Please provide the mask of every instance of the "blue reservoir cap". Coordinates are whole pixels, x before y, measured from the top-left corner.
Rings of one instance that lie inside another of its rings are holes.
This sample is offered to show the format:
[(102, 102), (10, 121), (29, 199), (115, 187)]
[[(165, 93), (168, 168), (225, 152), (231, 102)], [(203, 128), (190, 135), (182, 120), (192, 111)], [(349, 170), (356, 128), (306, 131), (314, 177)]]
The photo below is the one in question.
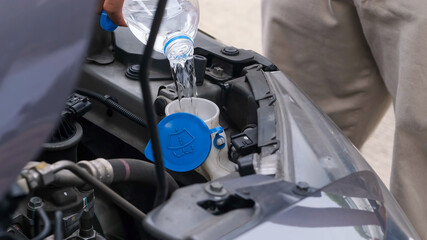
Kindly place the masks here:
[(113, 32), (118, 26), (114, 23), (111, 20), (108, 16), (104, 9), (101, 14), (100, 21), (101, 28), (109, 32)]
[[(185, 172), (193, 170), (202, 164), (208, 156), (211, 149), (211, 135), (212, 131), (208, 127), (199, 117), (188, 113), (174, 113), (164, 118), (158, 125), (159, 138), (161, 142), (164, 164), (167, 169), (178, 172)], [(151, 139), (145, 149), (145, 156), (152, 161), (154, 160), (151, 142)]]

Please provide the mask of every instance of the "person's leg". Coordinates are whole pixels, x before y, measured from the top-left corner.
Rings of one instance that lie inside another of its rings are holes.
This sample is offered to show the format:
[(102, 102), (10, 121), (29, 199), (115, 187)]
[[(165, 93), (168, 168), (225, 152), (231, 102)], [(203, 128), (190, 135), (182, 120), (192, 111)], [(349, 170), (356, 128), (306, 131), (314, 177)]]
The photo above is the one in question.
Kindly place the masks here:
[(264, 0), (262, 4), (263, 26), (263, 45), (266, 56), (274, 63), (292, 80), (307, 93), (309, 97), (327, 113), (357, 147), (361, 146), (382, 117), (390, 102), (389, 96), (381, 78), (379, 72), (363, 34), (355, 7), (351, 1), (313, 0)]
[(426, 225), (427, 217), (427, 90), (427, 0), (370, 0), (353, 0), (356, 4), (365, 35), (383, 78), (393, 98), (396, 118), (396, 126), (391, 183), (391, 190), (423, 239), (427, 239), (427, 229)]

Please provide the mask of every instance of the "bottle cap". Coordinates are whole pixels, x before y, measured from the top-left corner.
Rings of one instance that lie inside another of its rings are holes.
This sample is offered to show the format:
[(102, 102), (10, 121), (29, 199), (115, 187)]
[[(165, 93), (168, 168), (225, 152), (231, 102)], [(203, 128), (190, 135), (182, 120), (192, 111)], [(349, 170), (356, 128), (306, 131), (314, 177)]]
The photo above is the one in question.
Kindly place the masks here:
[[(202, 164), (208, 156), (210, 152), (212, 143), (211, 134), (216, 132), (220, 132), (224, 131), (221, 127), (210, 129), (208, 127), (200, 118), (192, 114), (179, 112), (172, 114), (164, 118), (158, 125), (158, 129), (162, 150), (164, 165), (166, 168), (176, 172), (185, 172), (193, 170)], [(152, 161), (154, 160), (151, 141), (151, 139), (145, 149), (145, 156)]]
[(178, 35), (180, 36), (176, 36), (170, 39), (165, 43), (163, 51), (164, 51), (164, 55), (165, 55), (167, 59), (167, 53), (166, 55), (167, 48), (170, 44), (176, 40), (183, 39), (190, 41), (193, 47), (194, 47), (194, 43), (192, 39), (190, 37), (183, 35)]
[(100, 24), (101, 28), (109, 32), (113, 32), (118, 26), (114, 23), (110, 19), (104, 9), (101, 14), (100, 20)]

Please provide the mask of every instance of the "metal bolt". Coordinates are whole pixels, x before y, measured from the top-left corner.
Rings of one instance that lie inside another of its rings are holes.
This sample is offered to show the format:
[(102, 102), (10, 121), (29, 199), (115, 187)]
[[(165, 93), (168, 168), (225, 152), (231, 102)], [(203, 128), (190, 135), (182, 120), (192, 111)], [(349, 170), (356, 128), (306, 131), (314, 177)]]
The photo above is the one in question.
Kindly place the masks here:
[(33, 197), (29, 200), (28, 205), (29, 207), (33, 209), (36, 209), (42, 206), (43, 204), (43, 202), (41, 198), (37, 197)]
[(296, 188), (300, 191), (307, 192), (309, 190), (309, 186), (308, 183), (304, 182), (299, 182), (296, 184)]
[(217, 66), (213, 68), (213, 73), (218, 76), (222, 76), (224, 71), (224, 69), (218, 66)]
[(219, 197), (225, 196), (227, 193), (227, 191), (222, 184), (223, 183), (217, 182), (212, 182), (210, 183), (205, 185), (204, 190), (211, 195)]
[(210, 190), (213, 192), (217, 192), (217, 193), (222, 191), (223, 189), (223, 185), (221, 183), (217, 182), (213, 182), (211, 183), (210, 184)]
[(27, 206), (27, 217), (31, 219), (32, 220), (34, 220), (36, 216), (36, 214), (35, 214), (37, 209), (42, 207), (43, 206), (43, 202), (41, 198), (37, 197), (33, 197), (29, 199)]

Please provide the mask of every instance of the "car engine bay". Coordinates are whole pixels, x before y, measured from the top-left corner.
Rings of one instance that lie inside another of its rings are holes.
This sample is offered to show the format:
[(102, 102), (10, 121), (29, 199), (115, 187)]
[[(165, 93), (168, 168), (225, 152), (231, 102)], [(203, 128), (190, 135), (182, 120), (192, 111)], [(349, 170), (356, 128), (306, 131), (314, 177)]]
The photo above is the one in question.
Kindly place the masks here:
[[(198, 99), (212, 103), (217, 112), (217, 125), (209, 126), (209, 156), (192, 170), (171, 170), (166, 161), (159, 163), (155, 151), (152, 120), (160, 125), (169, 115), (171, 106), (178, 97), (167, 59), (159, 53), (152, 53), (150, 68), (140, 68), (144, 47), (127, 28), (119, 28), (112, 34), (96, 28), (77, 85), (67, 98), (54, 130), (34, 159), (25, 166), (0, 202), (0, 231), (0, 239), (118, 239), (257, 239), (261, 237), (276, 239), (284, 237), (303, 239), (368, 239), (416, 239), (413, 228), (385, 186), (356, 149), (324, 113), (319, 110), (274, 64), (256, 52), (224, 45), (205, 33), (199, 32), (195, 40), (195, 68)], [(174, 135), (162, 143), (162, 153), (166, 147), (179, 158), (196, 150), (192, 144), (199, 141), (185, 129), (175, 129)], [(147, 73), (151, 95), (148, 100), (140, 81), (141, 72)], [(146, 110), (147, 101), (155, 113)]]

